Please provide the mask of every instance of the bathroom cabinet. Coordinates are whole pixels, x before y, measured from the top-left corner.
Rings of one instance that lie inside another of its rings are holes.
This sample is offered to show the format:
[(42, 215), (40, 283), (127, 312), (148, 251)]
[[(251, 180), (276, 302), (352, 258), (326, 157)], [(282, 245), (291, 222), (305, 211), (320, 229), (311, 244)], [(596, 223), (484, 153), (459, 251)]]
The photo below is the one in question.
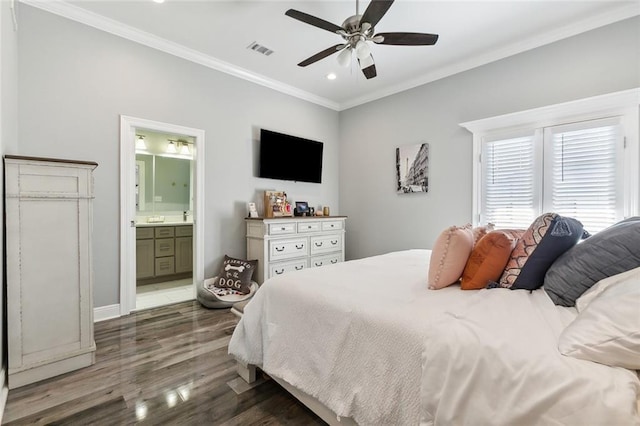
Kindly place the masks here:
[(15, 156), (6, 155), (4, 159), (5, 171), (5, 194), (7, 321), (8, 388), (12, 389), (90, 365), (95, 362), (95, 346), (93, 334), (92, 212), (93, 194), (93, 171), (97, 164), (90, 162)]
[(192, 224), (160, 224), (156, 225), (139, 225), (136, 229), (136, 276), (138, 284), (147, 284), (189, 277), (192, 273), (193, 263), (192, 233), (193, 229)]

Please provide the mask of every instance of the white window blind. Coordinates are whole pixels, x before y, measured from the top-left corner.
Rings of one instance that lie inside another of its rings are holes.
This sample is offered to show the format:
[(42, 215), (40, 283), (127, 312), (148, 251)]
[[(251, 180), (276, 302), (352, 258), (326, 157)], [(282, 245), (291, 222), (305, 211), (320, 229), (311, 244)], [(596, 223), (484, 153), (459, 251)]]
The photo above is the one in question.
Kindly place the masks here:
[(495, 224), (497, 228), (527, 228), (536, 217), (536, 195), (534, 134), (525, 136), (484, 142), (482, 153), (482, 183), (481, 222)]
[(620, 127), (615, 120), (600, 120), (546, 128), (544, 133), (545, 143), (545, 163), (544, 206), (545, 210), (572, 217), (581, 221), (587, 231), (595, 233), (614, 223), (622, 218), (622, 160), (621, 156), (623, 139)]

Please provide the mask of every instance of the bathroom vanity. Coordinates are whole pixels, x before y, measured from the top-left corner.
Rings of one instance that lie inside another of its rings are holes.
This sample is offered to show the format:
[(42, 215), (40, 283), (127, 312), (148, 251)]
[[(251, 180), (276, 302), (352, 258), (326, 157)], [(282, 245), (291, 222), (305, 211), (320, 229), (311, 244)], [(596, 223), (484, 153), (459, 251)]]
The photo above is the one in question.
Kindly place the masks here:
[(187, 278), (192, 275), (193, 255), (193, 227), (191, 223), (144, 223), (136, 225), (136, 277), (138, 285)]

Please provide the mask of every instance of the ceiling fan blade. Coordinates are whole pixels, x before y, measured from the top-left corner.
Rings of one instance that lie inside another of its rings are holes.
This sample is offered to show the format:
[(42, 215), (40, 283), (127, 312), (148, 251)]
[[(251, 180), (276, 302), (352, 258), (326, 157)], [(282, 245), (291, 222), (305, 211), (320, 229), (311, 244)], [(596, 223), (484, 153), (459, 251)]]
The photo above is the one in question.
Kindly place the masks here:
[(367, 79), (375, 78), (377, 74), (375, 66), (372, 55), (370, 55), (362, 59), (358, 59), (358, 62), (363, 73)]
[[(436, 43), (439, 36), (436, 34), (401, 32), (391, 32), (389, 33), (379, 33), (375, 35), (373, 41), (378, 44), (397, 45), (432, 45)], [(376, 41), (375, 38), (379, 36), (383, 37), (383, 41)]]
[(360, 23), (368, 22), (373, 28), (385, 14), (391, 6), (395, 0), (372, 0), (371, 2), (363, 14)]
[(311, 15), (292, 9), (290, 9), (285, 12), (285, 16), (286, 15), (303, 22), (328, 31), (335, 33), (338, 31), (345, 31), (342, 27)]
[(344, 44), (338, 44), (321, 51), (299, 63), (298, 66), (303, 67), (307, 66), (341, 50), (347, 45)]

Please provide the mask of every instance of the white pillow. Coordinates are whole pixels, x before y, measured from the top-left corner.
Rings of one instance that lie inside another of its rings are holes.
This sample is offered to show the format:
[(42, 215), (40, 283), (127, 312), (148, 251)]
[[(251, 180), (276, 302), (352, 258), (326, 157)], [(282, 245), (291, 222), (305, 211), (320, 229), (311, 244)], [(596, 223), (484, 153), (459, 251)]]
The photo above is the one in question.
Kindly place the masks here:
[(612, 286), (630, 279), (635, 279), (640, 281), (640, 267), (618, 274), (600, 280), (579, 297), (576, 301), (576, 308), (578, 312), (582, 312), (597, 296), (601, 294), (607, 289)]
[(635, 274), (631, 274), (626, 279), (609, 286), (596, 296), (576, 318), (573, 322), (568, 325), (559, 337), (558, 348), (562, 354), (576, 358), (592, 361), (607, 365), (622, 367), (630, 369), (640, 369), (640, 278)]

